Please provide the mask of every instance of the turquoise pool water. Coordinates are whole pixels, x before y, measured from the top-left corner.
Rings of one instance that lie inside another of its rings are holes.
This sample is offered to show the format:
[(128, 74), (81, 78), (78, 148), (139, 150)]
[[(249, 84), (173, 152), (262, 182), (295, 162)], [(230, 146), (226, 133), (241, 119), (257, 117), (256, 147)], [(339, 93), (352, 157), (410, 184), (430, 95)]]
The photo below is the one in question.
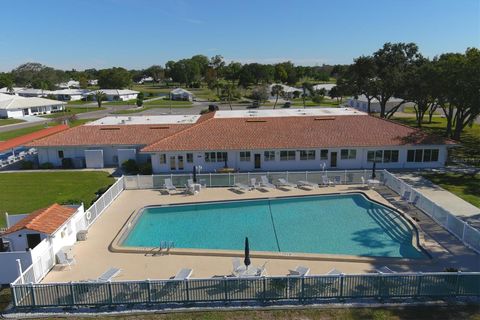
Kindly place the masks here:
[(370, 256), (380, 257), (423, 258), (423, 253), (412, 245), (412, 239), (415, 232), (412, 226), (395, 211), (369, 200), (361, 194), (349, 194), (345, 195), (330, 195), (206, 203), (152, 207), (145, 208), (123, 242), (122, 246), (145, 247), (158, 247), (161, 241), (173, 241), (176, 248), (243, 250), (245, 236), (249, 236), (250, 251), (263, 251)]

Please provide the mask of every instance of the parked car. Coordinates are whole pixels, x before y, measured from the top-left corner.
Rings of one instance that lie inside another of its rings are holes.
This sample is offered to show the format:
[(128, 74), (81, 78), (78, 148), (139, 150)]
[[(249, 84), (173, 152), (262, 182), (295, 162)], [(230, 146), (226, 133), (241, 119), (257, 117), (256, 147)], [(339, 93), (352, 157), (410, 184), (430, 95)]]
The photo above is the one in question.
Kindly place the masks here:
[(290, 108), (291, 107), (291, 103), (292, 102), (288, 101), (287, 102), (286, 101), (282, 107), (283, 108)]
[(219, 109), (218, 105), (214, 104), (210, 104), (208, 107), (209, 112), (218, 111)]
[(256, 100), (252, 102), (251, 108), (259, 108), (260, 106), (260, 105), (259, 101)]

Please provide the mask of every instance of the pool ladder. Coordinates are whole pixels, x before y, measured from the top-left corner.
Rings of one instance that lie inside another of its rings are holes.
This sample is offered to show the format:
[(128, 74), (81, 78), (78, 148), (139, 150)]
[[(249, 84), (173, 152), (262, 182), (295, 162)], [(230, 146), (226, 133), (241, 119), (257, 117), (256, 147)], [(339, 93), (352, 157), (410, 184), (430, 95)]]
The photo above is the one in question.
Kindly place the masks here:
[(174, 248), (174, 242), (172, 241), (160, 241), (160, 244), (159, 249), (162, 250), (167, 250), (167, 251), (173, 248)]

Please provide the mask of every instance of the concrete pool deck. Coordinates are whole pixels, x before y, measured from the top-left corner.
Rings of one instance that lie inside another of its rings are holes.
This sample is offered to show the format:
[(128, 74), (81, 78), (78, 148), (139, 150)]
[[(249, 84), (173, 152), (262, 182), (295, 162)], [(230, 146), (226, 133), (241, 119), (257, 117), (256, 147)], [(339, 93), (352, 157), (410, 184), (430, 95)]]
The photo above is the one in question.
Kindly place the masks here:
[[(265, 192), (256, 190), (240, 194), (234, 193), (228, 188), (208, 188), (201, 191), (198, 195), (192, 196), (177, 194), (169, 196), (162, 194), (157, 190), (125, 190), (90, 228), (87, 241), (77, 242), (72, 249), (77, 263), (68, 268), (60, 269), (55, 268), (44, 278), (43, 283), (76, 281), (96, 278), (111, 267), (121, 268), (122, 272), (115, 280), (167, 279), (174, 276), (180, 268), (193, 268), (193, 278), (208, 278), (214, 276), (230, 275), (232, 270), (232, 256), (168, 255), (141, 253), (118, 253), (110, 251), (109, 247), (133, 212), (145, 206), (173, 203), (179, 203), (272, 197), (355, 192), (363, 192), (373, 200), (392, 206), (387, 200), (374, 190), (367, 190), (358, 185), (317, 188), (312, 190), (293, 189), (288, 191), (278, 189)], [(480, 271), (480, 256), (463, 246), (460, 242), (444, 231), (444, 238), (440, 243), (434, 240), (428, 233), (423, 235), (425, 239), (423, 246), (434, 256), (434, 260), (426, 259), (420, 263), (406, 264), (399, 259), (389, 259), (388, 267), (396, 271), (441, 271), (447, 267), (456, 267), (464, 271)], [(356, 262), (321, 260), (269, 258), (253, 258), (252, 265), (266, 264), (267, 273), (272, 276), (288, 274), (288, 270), (300, 265), (308, 266), (311, 270), (311, 274), (323, 274), (335, 268), (347, 273), (360, 273), (371, 272), (387, 263), (375, 261)], [(423, 230), (422, 224), (429, 221), (421, 219), (420, 226)]]

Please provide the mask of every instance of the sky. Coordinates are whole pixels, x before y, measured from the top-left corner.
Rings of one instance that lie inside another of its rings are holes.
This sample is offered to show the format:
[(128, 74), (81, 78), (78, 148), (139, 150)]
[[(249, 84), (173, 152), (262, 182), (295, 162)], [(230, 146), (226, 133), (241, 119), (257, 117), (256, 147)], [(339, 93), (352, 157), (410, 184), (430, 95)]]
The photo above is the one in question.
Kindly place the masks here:
[(248, 0), (4, 0), (0, 0), (2, 15), (0, 22), (0, 71), (8, 71), (25, 62), (37, 62), (60, 69), (105, 68), (115, 66), (138, 69), (200, 54), (208, 56), (221, 55), (228, 61), (274, 63), (289, 60), (299, 65), (350, 64), (357, 56), (372, 54), (386, 42), (415, 42), (423, 54), (430, 57), (446, 52), (464, 52), (467, 47), (480, 47), (480, 0)]

